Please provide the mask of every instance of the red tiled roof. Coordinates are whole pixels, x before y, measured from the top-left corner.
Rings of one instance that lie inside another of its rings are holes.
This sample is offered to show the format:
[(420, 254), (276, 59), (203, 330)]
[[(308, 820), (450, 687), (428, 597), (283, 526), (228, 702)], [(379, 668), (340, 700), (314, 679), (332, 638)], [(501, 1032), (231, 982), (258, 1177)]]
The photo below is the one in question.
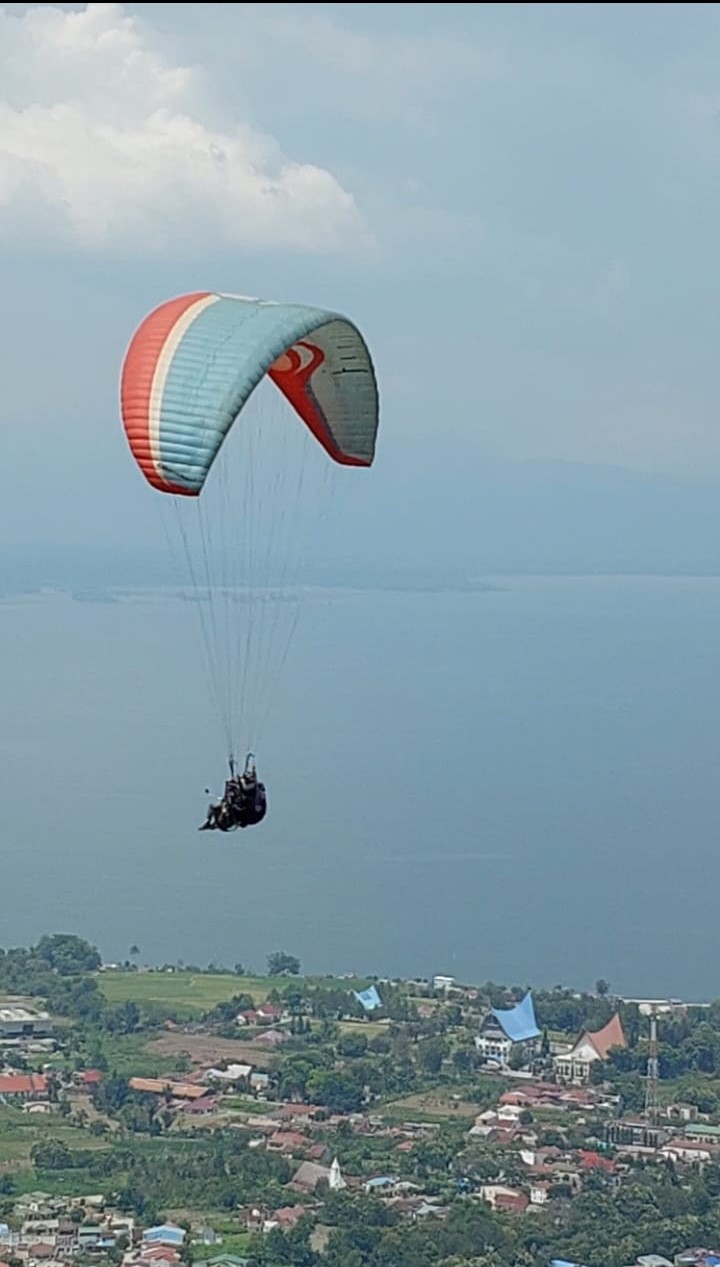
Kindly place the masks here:
[(272, 1216), (279, 1224), (287, 1226), (296, 1223), (306, 1212), (306, 1208), (300, 1204), (295, 1206), (285, 1207), (276, 1210)]
[(580, 1158), (581, 1166), (585, 1169), (603, 1169), (609, 1172), (614, 1171), (615, 1167), (612, 1160), (593, 1151), (580, 1150)]
[(216, 1108), (218, 1103), (218, 1096), (204, 1096), (198, 1098), (183, 1105), (182, 1111), (186, 1113), (198, 1113), (209, 1112)]
[(327, 1146), (321, 1143), (310, 1146), (306, 1151), (309, 1160), (322, 1160), (327, 1152)]
[(561, 1092), (558, 1098), (561, 1103), (574, 1104), (580, 1107), (584, 1107), (593, 1104), (596, 1097), (589, 1090), (582, 1088), (570, 1088)]
[(102, 1075), (101, 1070), (91, 1069), (87, 1070), (81, 1071), (81, 1080), (84, 1085), (95, 1085), (100, 1083), (102, 1079)]
[(41, 1094), (47, 1092), (47, 1080), (44, 1075), (34, 1074), (27, 1075), (0, 1075), (0, 1095), (5, 1095)]
[(298, 1132), (286, 1131), (277, 1131), (269, 1138), (269, 1143), (283, 1148), (304, 1147), (308, 1144), (307, 1137)]
[(174, 1082), (164, 1079), (133, 1077), (129, 1081), (130, 1090), (158, 1094), (164, 1094), (167, 1090), (174, 1098), (181, 1099), (197, 1100), (206, 1095), (206, 1088), (186, 1083)]
[(619, 1016), (617, 1012), (606, 1025), (598, 1031), (592, 1032), (587, 1032), (587, 1036), (591, 1041), (601, 1059), (605, 1059), (613, 1047), (626, 1047), (627, 1045)]
[(273, 1046), (286, 1041), (289, 1037), (289, 1034), (275, 1029), (272, 1029), (260, 1034), (252, 1040), (252, 1045), (261, 1047), (268, 1046)]
[(530, 1203), (528, 1197), (523, 1194), (501, 1194), (496, 1195), (494, 1204), (496, 1209), (504, 1209), (524, 1211)]

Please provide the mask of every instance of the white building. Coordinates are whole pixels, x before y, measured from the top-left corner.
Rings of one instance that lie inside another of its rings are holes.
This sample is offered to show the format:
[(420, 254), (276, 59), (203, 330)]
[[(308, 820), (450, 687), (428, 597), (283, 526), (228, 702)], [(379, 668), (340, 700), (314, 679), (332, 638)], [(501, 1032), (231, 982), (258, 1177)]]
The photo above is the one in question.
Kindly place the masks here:
[(433, 988), (437, 990), (443, 990), (448, 991), (455, 985), (455, 979), (453, 976), (439, 975), (433, 976)]
[(29, 1038), (50, 1035), (52, 1028), (50, 1017), (47, 1012), (34, 1010), (18, 1006), (5, 1006), (0, 1008), (0, 1038), (7, 1039)]
[(491, 1060), (503, 1065), (507, 1065), (512, 1047), (518, 1044), (526, 1045), (529, 1051), (533, 1050), (541, 1034), (536, 1021), (531, 993), (529, 991), (520, 1002), (508, 1009), (499, 1009), (491, 1008), (483, 1020), (479, 1034), (475, 1038), (476, 1048), (485, 1060)]
[(589, 1082), (591, 1068), (598, 1060), (605, 1061), (613, 1047), (623, 1048), (627, 1046), (619, 1015), (615, 1014), (607, 1024), (599, 1031), (582, 1031), (576, 1041), (563, 1053), (559, 1053), (553, 1057), (553, 1066), (558, 1077), (564, 1081), (580, 1085)]

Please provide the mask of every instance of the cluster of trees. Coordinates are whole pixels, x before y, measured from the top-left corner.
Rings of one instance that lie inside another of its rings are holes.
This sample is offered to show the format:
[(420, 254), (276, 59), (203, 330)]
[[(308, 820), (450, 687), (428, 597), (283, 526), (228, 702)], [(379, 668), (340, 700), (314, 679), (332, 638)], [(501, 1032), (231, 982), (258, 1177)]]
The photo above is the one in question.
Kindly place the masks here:
[(403, 1222), (398, 1214), (378, 1200), (365, 1195), (357, 1197), (342, 1192), (326, 1194), (321, 1220), (331, 1231), (322, 1254), (311, 1250), (310, 1236), (314, 1219), (302, 1219), (290, 1234), (276, 1233), (254, 1238), (250, 1251), (250, 1267), (394, 1267), (506, 1267), (520, 1267), (537, 1261), (530, 1256), (523, 1258), (517, 1232), (510, 1221), (499, 1218), (484, 1204), (476, 1202), (459, 1202), (452, 1207), (447, 1218), (442, 1220), (430, 1216), (418, 1223)]
[(304, 1041), (302, 1045), (285, 1053), (276, 1075), (276, 1094), (283, 1100), (298, 1099), (324, 1106), (331, 1112), (356, 1112), (368, 1098), (385, 1098), (408, 1093), (419, 1088), (438, 1075), (450, 1048), (448, 1040), (439, 1036), (414, 1040), (401, 1028), (393, 1026), (386, 1032), (369, 1038), (363, 1033), (339, 1033), (334, 1030), (317, 1031), (314, 1042)]
[(530, 1220), (496, 1214), (481, 1202), (456, 1196), (445, 1219), (428, 1216), (418, 1224), (404, 1221), (392, 1209), (370, 1197), (346, 1192), (325, 1194), (321, 1220), (331, 1231), (322, 1256), (311, 1248), (312, 1217), (302, 1220), (290, 1234), (275, 1233), (254, 1239), (251, 1249), (251, 1267), (428, 1267), (544, 1267), (554, 1257), (576, 1262), (601, 1262), (608, 1267), (623, 1267), (640, 1255), (656, 1252), (669, 1258), (691, 1245), (716, 1245), (720, 1239), (720, 1172), (711, 1166), (703, 1175), (681, 1184), (671, 1168), (638, 1170), (632, 1181), (615, 1190), (601, 1177), (588, 1180), (585, 1192), (571, 1202), (560, 1198)]
[(301, 961), (296, 957), (283, 951), (277, 951), (270, 954), (267, 959), (268, 976), (298, 976), (301, 968)]
[(185, 1140), (139, 1140), (105, 1149), (70, 1149), (63, 1142), (50, 1139), (34, 1145), (31, 1158), (39, 1186), (55, 1184), (64, 1177), (68, 1177), (74, 1190), (100, 1192), (123, 1209), (135, 1212), (147, 1225), (160, 1219), (164, 1210), (182, 1208), (231, 1210), (241, 1204), (276, 1201), (279, 1206), (286, 1198), (283, 1187), (291, 1177), (291, 1165), (277, 1154), (248, 1147), (248, 1137), (244, 1132), (228, 1131), (216, 1135)]
[[(694, 1073), (717, 1075), (720, 1071), (720, 1018), (709, 1009), (702, 1012), (690, 1012), (687, 1016), (661, 1020), (659, 1027), (658, 1056), (660, 1077), (664, 1080), (675, 1080)], [(647, 1065), (648, 1042), (644, 1039), (635, 1045), (612, 1052), (608, 1068), (604, 1071), (612, 1080), (613, 1074), (634, 1073), (644, 1073)]]
[(82, 1000), (98, 993), (94, 980), (86, 975), (97, 970), (101, 963), (98, 951), (83, 939), (71, 934), (44, 935), (36, 945), (30, 948), (0, 949), (0, 992), (44, 997), (51, 1008), (60, 1014), (71, 1014), (70, 1009), (77, 1003), (82, 1007)]
[[(367, 1013), (351, 988), (342, 984), (318, 984), (311, 981), (293, 980), (281, 989), (275, 989), (268, 996), (270, 1001), (286, 1006), (289, 1011), (303, 1014), (319, 1020), (337, 1020), (345, 1018), (365, 1019)], [(382, 983), (381, 992), (382, 1006), (373, 1013), (373, 1019), (388, 1019), (399, 1022), (418, 1021), (417, 1005), (406, 990), (396, 985)]]
[(94, 975), (102, 964), (98, 950), (85, 940), (73, 934), (43, 935), (36, 945), (29, 948), (0, 949), (0, 992), (42, 998), (53, 1014), (71, 1018), (82, 1025), (99, 1026), (111, 1033), (131, 1033), (142, 1026), (141, 1011), (134, 1002), (111, 1005), (99, 988)]

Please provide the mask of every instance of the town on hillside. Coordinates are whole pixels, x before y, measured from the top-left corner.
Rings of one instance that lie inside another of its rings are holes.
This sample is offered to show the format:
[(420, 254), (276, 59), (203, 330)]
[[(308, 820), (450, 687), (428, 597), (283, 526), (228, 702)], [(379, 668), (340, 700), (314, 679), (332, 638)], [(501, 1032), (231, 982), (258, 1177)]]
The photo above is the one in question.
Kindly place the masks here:
[(445, 974), (426, 980), (303, 978), (298, 960), (277, 952), (264, 978), (231, 971), (102, 964), (96, 950), (80, 940), (57, 935), (26, 951), (0, 951), (0, 1265), (112, 1263), (123, 1267), (201, 1263), (209, 1267), (408, 1264), (581, 1264), (585, 1267), (715, 1267), (720, 1257), (720, 1005), (618, 998), (602, 980), (591, 993), (464, 984)]

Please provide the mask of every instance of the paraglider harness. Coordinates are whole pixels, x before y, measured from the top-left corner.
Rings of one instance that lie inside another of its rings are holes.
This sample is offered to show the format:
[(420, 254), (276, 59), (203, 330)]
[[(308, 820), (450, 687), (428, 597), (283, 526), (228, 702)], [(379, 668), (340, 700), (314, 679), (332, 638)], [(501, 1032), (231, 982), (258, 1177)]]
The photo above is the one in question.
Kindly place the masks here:
[(199, 830), (208, 830), (217, 829), (224, 832), (240, 829), (259, 823), (265, 815), (267, 807), (265, 786), (257, 780), (254, 755), (250, 752), (247, 756), (243, 774), (237, 776), (234, 757), (229, 758), (230, 777), (226, 782), (223, 797), (218, 805), (210, 804), (206, 821)]

